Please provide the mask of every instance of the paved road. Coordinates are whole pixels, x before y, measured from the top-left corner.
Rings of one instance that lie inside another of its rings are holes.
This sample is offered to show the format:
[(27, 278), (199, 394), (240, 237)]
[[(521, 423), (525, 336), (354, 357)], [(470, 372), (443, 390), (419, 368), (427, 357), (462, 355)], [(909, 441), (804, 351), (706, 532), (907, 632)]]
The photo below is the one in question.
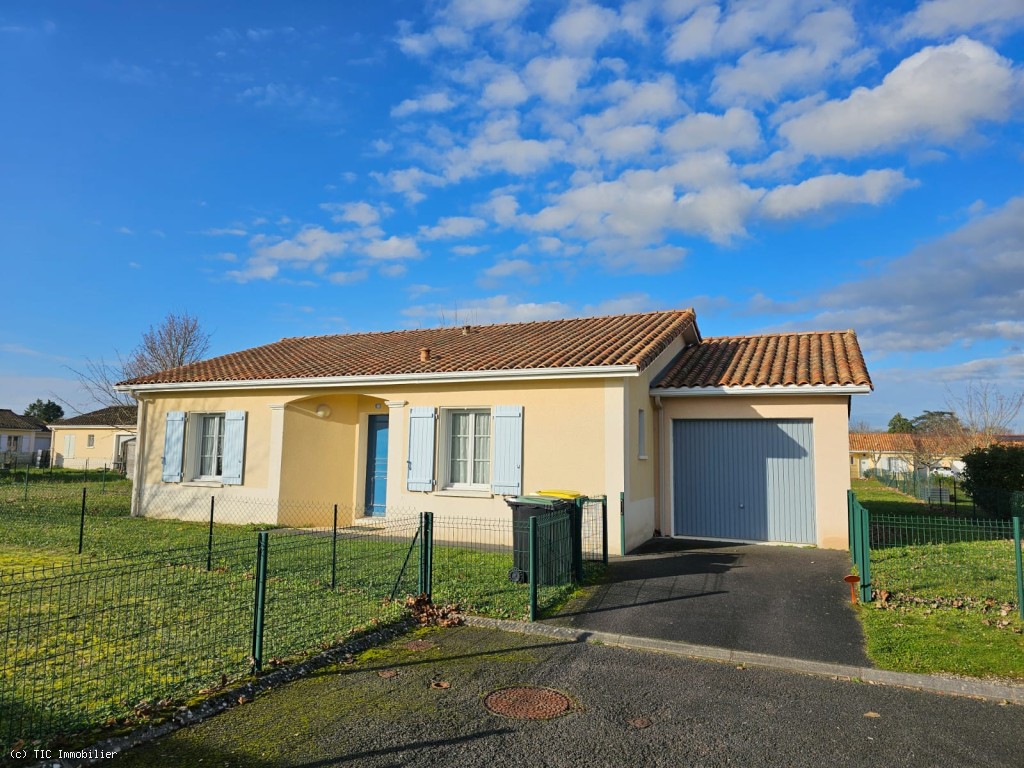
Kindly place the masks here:
[(849, 572), (849, 555), (844, 551), (750, 545), (697, 543), (671, 539), (654, 539), (631, 556), (612, 561), (607, 582), (598, 587), (589, 599), (571, 604), (553, 623), (584, 629), (670, 640), (819, 661), (868, 666), (861, 627), (849, 605), (849, 588), (842, 580)]
[[(324, 768), (337, 765), (384, 766), (584, 766), (765, 766), (863, 766), (871, 768), (909, 766), (1021, 766), (1024, 752), (1024, 708), (767, 670), (740, 669), (724, 664), (689, 661), (660, 654), (462, 627), (429, 631), (424, 637), (436, 646), (427, 650), (405, 650), (406, 637), (357, 659), (354, 664), (285, 686), (199, 725), (105, 763), (116, 767), (205, 766), (260, 768)], [(544, 722), (513, 721), (488, 714), (480, 704), (486, 692), (517, 683), (554, 687), (573, 696), (579, 709), (566, 717)], [(640, 730), (629, 723), (635, 717), (649, 718), (651, 726)], [(449, 688), (431, 688), (431, 681), (445, 681)]]

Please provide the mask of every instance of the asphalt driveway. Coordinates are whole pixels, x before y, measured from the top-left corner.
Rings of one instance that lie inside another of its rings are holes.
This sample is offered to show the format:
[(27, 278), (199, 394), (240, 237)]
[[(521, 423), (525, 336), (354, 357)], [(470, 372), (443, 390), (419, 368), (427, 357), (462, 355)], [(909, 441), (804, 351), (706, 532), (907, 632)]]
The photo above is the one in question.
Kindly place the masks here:
[(722, 544), (662, 538), (651, 540), (632, 555), (611, 561), (607, 579), (584, 599), (573, 602), (550, 622), (576, 628), (661, 639), (804, 659), (862, 666), (870, 665), (863, 648), (864, 641), (861, 627), (849, 605), (849, 586), (841, 579), (849, 573), (849, 555), (844, 551), (757, 545)]
[[(1019, 766), (1024, 707), (726, 664), (696, 661), (655, 653), (467, 627), (417, 632), (421, 644), (409, 649), (410, 635), (356, 657), (354, 661), (271, 691), (207, 721), (102, 763), (121, 768), (177, 768), (184, 766), (267, 768), (323, 768), (340, 765), (381, 766), (593, 766), (742, 766), (746, 768), (837, 765), (869, 768), (911, 766)], [(485, 695), (502, 687), (527, 684), (545, 686), (566, 693), (576, 705), (570, 714), (547, 721), (513, 720), (491, 714), (482, 706)]]

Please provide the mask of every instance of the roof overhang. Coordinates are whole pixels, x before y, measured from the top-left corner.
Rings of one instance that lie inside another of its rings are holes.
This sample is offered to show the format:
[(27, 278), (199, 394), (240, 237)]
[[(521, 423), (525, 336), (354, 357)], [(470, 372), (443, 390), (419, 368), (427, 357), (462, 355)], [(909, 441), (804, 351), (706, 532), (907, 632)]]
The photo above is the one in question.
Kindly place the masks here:
[(478, 382), (536, 380), (564, 380), (625, 377), (639, 375), (638, 367), (633, 364), (623, 365), (562, 368), (540, 368), (507, 370), (401, 374), (368, 376), (320, 377), (277, 379), (137, 384), (120, 384), (114, 387), (116, 391), (134, 393), (227, 390), (293, 389), (328, 389), (376, 386), (432, 384), (455, 382), (473, 383)]
[(841, 395), (870, 394), (872, 390), (869, 385), (776, 385), (772, 386), (691, 387), (677, 388), (650, 388), (651, 396), (668, 397), (704, 397), (770, 395)]

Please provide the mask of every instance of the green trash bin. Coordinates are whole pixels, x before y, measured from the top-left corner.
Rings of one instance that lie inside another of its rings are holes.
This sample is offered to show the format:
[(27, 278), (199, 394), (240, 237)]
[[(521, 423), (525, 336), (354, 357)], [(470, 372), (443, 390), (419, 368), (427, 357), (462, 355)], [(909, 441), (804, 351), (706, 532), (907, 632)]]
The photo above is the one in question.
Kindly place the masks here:
[[(569, 525), (569, 516), (574, 506), (573, 500), (539, 495), (530, 495), (505, 499), (513, 514), (513, 567), (509, 573), (509, 579), (517, 583), (526, 583), (530, 581), (530, 555), (529, 522), (531, 517), (545, 518), (554, 515), (564, 516), (566, 525)], [(552, 585), (564, 583), (570, 570), (569, 564), (570, 550), (568, 544), (560, 534), (560, 526), (545, 526), (540, 530), (538, 545), (545, 555), (540, 557), (540, 565), (537, 584)]]

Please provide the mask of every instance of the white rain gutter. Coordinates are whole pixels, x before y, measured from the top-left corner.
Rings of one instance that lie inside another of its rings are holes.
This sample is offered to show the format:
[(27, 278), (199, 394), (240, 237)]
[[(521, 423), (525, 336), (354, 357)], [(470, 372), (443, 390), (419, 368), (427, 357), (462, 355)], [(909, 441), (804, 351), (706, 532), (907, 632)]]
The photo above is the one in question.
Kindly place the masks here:
[(867, 385), (774, 385), (770, 386), (734, 386), (663, 388), (650, 388), (650, 396), (669, 397), (699, 397), (741, 395), (745, 396), (754, 395), (840, 395), (871, 394), (872, 388)]
[(238, 380), (116, 385), (115, 391), (134, 393), (199, 390), (228, 390), (322, 388), (381, 386), (400, 384), (430, 384), (452, 382), (477, 382), (500, 381), (607, 378), (640, 375), (637, 365), (623, 365), (583, 367), (518, 369), (511, 370), (476, 371), (355, 376), (316, 377), (250, 380)]

